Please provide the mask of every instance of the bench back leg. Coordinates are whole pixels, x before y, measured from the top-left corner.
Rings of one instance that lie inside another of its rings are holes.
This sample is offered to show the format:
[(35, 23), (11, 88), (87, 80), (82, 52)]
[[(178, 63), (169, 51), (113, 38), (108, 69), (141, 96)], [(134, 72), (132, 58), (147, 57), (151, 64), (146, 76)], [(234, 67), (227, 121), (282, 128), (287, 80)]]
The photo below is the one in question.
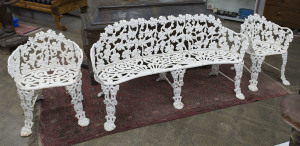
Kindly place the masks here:
[(234, 65), (236, 71), (235, 82), (235, 90), (234, 90), (236, 93), (236, 97), (239, 99), (245, 99), (244, 95), (241, 93), (241, 91), (240, 84), (243, 72), (243, 68), (244, 62), (243, 60), (242, 62), (235, 64)]

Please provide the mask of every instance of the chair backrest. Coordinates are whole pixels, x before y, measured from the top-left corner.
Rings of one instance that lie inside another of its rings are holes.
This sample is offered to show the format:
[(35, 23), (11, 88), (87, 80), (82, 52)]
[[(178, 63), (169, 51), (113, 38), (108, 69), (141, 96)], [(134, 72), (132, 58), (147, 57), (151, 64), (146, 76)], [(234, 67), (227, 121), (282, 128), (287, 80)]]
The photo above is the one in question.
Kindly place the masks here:
[[(257, 14), (253, 14), (255, 15), (250, 15), (244, 22), (241, 26), (241, 33), (242, 33), (249, 36), (251, 41), (266, 41), (275, 43), (279, 44), (283, 44), (285, 41), (287, 36), (288, 38), (293, 37), (293, 35), (291, 31), (287, 28), (281, 27), (278, 25), (270, 21), (267, 21), (265, 17)], [(290, 41), (291, 40), (288, 40), (288, 44)]]
[(29, 37), (27, 43), (18, 47), (11, 55), (8, 60), (8, 70), (10, 74), (13, 78), (18, 78), (21, 74), (25, 74), (33, 70), (41, 68), (49, 69), (57, 67), (63, 67), (75, 69), (79, 70), (82, 62), (83, 56), (82, 51), (76, 43), (70, 40), (66, 39), (63, 34), (56, 34), (53, 30), (49, 30), (46, 32), (40, 32), (35, 35), (35, 37)]
[(150, 55), (180, 51), (192, 49), (220, 49), (229, 50), (234, 43), (233, 50), (237, 52), (241, 48), (235, 43), (241, 39), (235, 36), (241, 37), (238, 34), (222, 26), (221, 21), (213, 16), (211, 15), (207, 16), (202, 14), (200, 15), (180, 15), (177, 17), (172, 16), (155, 18), (151, 18), (149, 21), (142, 18), (137, 19), (133, 19), (129, 21), (122, 20), (106, 27), (105, 32), (100, 34), (100, 39), (92, 46), (90, 55), (93, 67), (100, 68), (105, 65), (117, 61), (130, 58), (141, 57), (145, 57)]

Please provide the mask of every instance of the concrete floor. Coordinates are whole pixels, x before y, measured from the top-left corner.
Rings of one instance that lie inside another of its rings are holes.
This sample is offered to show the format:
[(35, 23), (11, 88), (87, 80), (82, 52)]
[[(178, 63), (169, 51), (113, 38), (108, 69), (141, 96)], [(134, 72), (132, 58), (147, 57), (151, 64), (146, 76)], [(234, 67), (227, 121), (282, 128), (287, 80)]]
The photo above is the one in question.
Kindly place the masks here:
[[(147, 146), (166, 145), (179, 146), (183, 145), (192, 146), (196, 146), (200, 145), (207, 146), (242, 146), (269, 146), (279, 144), (289, 140), (290, 128), (281, 118), (279, 104), (283, 97), (277, 97), (271, 99), (214, 111), (185, 118), (126, 131), (102, 137), (78, 144), (78, 146), (108, 145), (137, 146), (143, 145)], [(24, 138), (20, 137), (19, 133), (23, 125), (24, 117), (16, 90), (15, 84), (13, 80), (9, 75), (7, 71), (7, 60), (10, 53), (6, 50), (0, 49), (0, 96), (1, 94), (0, 111), (1, 115), (0, 122), (0, 145), (41, 145), (38, 133), (39, 122), (38, 107), (40, 106), (38, 101), (35, 107), (35, 125), (33, 129), (33, 133), (30, 137)], [(298, 46), (300, 46), (300, 37), (295, 37), (289, 48), (289, 53), (288, 62), (286, 70), (286, 77), (291, 82), (291, 86), (285, 86), (292, 93), (297, 93), (300, 88), (300, 71), (299, 67), (300, 61), (299, 57), (300, 53)], [(46, 29), (50, 28), (58, 32), (60, 32), (55, 26), (51, 15), (44, 13), (22, 10), (20, 18), (22, 23), (28, 24)], [(62, 19), (62, 24), (67, 24), (68, 30), (62, 33), (68, 38), (76, 42), (82, 47), (81, 35), (80, 34), (81, 24), (79, 16), (78, 18), (79, 11), (74, 11), (71, 15), (67, 14)], [(264, 64), (262, 73), (266, 74), (280, 83), (280, 73)], [(266, 61), (277, 67), (281, 65), (281, 56), (271, 56), (266, 58)], [(239, 31), (239, 27), (240, 23), (229, 21), (223, 21), (223, 25), (227, 26), (235, 31)], [(90, 0), (90, 12), (93, 12), (95, 7)], [(249, 62), (248, 55), (245, 62)]]

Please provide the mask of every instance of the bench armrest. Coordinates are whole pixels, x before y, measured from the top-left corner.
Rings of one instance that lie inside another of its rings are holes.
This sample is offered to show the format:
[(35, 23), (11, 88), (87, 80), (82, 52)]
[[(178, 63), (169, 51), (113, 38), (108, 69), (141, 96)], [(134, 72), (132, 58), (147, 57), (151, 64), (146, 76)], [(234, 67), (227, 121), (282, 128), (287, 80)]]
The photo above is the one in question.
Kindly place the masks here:
[(247, 36), (241, 33), (237, 33), (231, 30), (226, 28), (227, 30), (228, 39), (227, 39), (229, 46), (229, 50), (230, 52), (234, 52), (239, 53), (239, 60), (243, 60), (245, 53), (249, 46), (249, 41)]

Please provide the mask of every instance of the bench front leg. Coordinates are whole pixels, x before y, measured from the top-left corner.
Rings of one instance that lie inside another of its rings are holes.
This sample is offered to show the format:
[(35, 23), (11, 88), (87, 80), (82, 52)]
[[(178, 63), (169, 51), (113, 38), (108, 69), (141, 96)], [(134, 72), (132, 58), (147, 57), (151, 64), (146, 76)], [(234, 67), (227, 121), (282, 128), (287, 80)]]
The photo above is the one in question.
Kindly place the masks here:
[(184, 105), (181, 101), (182, 98), (180, 94), (181, 94), (181, 87), (182, 87), (184, 83), (183, 80), (184, 74), (186, 70), (184, 69), (181, 69), (173, 71), (172, 70), (171, 74), (174, 80), (174, 83), (172, 85), (174, 89), (174, 98), (173, 96), (174, 101), (173, 106), (177, 109), (181, 109), (185, 106)]
[(236, 97), (239, 99), (245, 99), (244, 95), (241, 93), (241, 91), (240, 84), (243, 72), (243, 68), (244, 62), (243, 60), (242, 62), (235, 64), (234, 65), (236, 71), (235, 82), (235, 90), (234, 90), (236, 93)]
[(106, 109), (107, 115), (105, 116), (106, 120), (106, 122), (104, 124), (104, 128), (106, 131), (110, 131), (114, 130), (116, 126), (115, 125), (114, 123), (116, 118), (115, 115), (116, 108), (115, 107), (117, 104), (116, 96), (117, 92), (119, 89), (119, 85), (101, 85), (102, 91), (103, 91), (105, 96), (104, 103), (105, 105), (106, 103)]

